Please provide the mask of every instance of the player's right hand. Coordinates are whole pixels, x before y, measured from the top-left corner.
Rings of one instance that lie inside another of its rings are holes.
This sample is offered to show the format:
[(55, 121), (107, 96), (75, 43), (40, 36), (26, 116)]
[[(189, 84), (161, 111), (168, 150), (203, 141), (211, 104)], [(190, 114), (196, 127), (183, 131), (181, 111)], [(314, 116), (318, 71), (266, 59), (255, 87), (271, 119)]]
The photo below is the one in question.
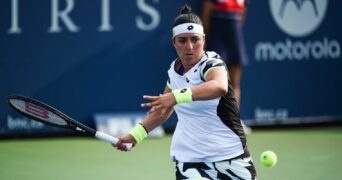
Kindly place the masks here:
[[(119, 141), (115, 144), (112, 145), (118, 149), (118, 150), (127, 152), (128, 151), (132, 149), (136, 144), (136, 142), (133, 136), (129, 134), (128, 134), (118, 137)], [(128, 148), (127, 145), (130, 144), (133, 146), (130, 148)]]

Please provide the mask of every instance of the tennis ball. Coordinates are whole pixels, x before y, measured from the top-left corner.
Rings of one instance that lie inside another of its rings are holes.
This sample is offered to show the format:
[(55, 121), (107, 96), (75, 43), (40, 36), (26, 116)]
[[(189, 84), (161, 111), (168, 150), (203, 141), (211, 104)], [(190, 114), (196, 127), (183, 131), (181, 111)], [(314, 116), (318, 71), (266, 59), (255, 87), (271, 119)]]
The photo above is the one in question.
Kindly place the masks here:
[(260, 159), (261, 163), (265, 166), (268, 167), (272, 167), (276, 165), (277, 161), (277, 157), (275, 153), (272, 151), (268, 150), (266, 151), (265, 151), (261, 154)]

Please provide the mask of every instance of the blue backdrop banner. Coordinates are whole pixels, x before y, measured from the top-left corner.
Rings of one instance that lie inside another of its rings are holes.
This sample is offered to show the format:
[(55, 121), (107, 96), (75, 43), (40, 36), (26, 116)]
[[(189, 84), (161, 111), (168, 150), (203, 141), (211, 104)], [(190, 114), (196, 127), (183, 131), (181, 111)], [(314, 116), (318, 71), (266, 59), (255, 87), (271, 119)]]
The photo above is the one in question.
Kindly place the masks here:
[[(20, 94), (38, 99), (59, 109), (74, 118), (94, 127), (93, 115), (97, 113), (111, 113), (140, 112), (143, 94), (160, 94), (165, 86), (169, 65), (176, 56), (171, 40), (171, 26), (174, 19), (179, 13), (180, 8), (185, 2), (193, 6), (194, 11), (200, 14), (202, 2), (194, 0), (186, 1), (137, 0), (131, 1), (96, 0), (92, 1), (72, 0), (1, 0), (0, 8), (0, 134), (7, 134), (60, 131), (55, 128), (48, 127), (25, 118), (13, 111), (7, 104), (7, 96), (11, 94)], [(251, 124), (276, 124), (300, 122), (333, 121), (341, 120), (342, 114), (342, 93), (341, 24), (335, 20), (342, 15), (338, 9), (341, 5), (340, 1), (317, 0), (305, 1), (265, 0), (267, 1), (251, 1), (244, 27), (244, 31), (250, 65), (245, 68), (242, 83), (242, 102), (241, 107), (242, 119)], [(173, 116), (163, 126), (167, 128), (174, 128), (177, 119)]]

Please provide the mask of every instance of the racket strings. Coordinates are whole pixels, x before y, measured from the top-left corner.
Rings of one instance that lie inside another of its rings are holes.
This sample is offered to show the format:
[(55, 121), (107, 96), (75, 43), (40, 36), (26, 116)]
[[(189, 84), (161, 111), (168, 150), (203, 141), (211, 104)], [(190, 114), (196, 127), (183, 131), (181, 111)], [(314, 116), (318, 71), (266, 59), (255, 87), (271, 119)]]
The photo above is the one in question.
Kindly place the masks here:
[(57, 125), (61, 126), (65, 126), (69, 124), (59, 115), (49, 110), (49, 107), (42, 105), (26, 101), (17, 99), (11, 99), (10, 102), (13, 107), (21, 112), (25, 114), (27, 114), (34, 118), (40, 120), (38, 121), (43, 121), (48, 123)]

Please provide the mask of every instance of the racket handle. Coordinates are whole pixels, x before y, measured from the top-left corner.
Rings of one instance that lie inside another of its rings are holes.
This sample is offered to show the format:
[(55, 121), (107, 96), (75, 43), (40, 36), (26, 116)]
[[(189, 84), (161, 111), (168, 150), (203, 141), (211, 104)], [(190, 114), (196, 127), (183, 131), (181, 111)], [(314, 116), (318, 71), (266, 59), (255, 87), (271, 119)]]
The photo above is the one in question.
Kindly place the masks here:
[[(112, 136), (102, 132), (97, 131), (95, 135), (95, 137), (99, 139), (107, 142), (111, 144), (115, 144), (114, 145), (118, 142), (118, 138)], [(132, 144), (130, 143), (125, 143), (126, 146), (128, 150), (131, 150), (132, 146)]]

